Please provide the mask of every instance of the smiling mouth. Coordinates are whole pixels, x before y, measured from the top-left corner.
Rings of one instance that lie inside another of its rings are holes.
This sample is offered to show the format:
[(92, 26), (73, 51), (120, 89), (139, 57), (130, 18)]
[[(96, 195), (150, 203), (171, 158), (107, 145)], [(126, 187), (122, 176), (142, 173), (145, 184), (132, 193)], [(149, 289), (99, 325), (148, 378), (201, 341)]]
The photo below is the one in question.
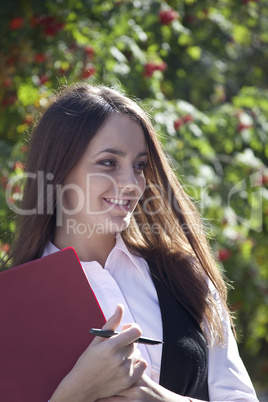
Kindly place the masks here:
[(122, 206), (129, 206), (130, 204), (130, 200), (115, 199), (111, 198), (109, 198), (111, 199), (105, 198), (106, 201), (111, 204)]

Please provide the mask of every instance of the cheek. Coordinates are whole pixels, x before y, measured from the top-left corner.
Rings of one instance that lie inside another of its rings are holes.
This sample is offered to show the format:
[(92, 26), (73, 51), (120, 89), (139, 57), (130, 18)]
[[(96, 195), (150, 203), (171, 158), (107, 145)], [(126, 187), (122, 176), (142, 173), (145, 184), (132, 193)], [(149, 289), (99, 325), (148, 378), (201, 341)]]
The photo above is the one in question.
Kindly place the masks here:
[(84, 194), (83, 187), (80, 182), (78, 182), (77, 178), (72, 175), (69, 174), (63, 183), (61, 187), (61, 190), (57, 198), (58, 205), (60, 204), (66, 208), (67, 209), (72, 211), (80, 206), (81, 208), (81, 205), (84, 201)]
[(97, 198), (100, 196), (105, 195), (106, 192), (109, 191), (115, 187), (114, 185), (114, 181), (111, 179), (106, 175), (94, 175), (96, 176), (91, 176), (88, 182), (88, 193), (90, 198)]
[(75, 206), (79, 204), (80, 198), (78, 194), (74, 191), (71, 189), (64, 189), (62, 195), (62, 201), (63, 205), (67, 207), (68, 210), (71, 210), (75, 208)]

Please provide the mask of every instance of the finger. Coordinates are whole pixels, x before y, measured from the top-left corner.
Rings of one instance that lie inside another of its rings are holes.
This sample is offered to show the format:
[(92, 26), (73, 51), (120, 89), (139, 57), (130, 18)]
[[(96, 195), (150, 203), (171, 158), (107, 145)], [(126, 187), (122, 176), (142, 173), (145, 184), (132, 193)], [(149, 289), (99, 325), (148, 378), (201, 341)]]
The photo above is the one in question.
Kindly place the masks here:
[(140, 358), (133, 367), (133, 372), (131, 376), (132, 377), (131, 382), (133, 384), (140, 379), (147, 367), (148, 366), (146, 361), (144, 359)]
[(139, 363), (140, 360), (142, 360), (141, 357), (139, 350), (137, 350), (126, 359), (125, 360), (125, 364), (129, 373), (130, 377), (132, 377), (134, 373), (135, 365)]
[[(123, 316), (124, 310), (124, 309), (123, 305), (119, 304), (116, 307), (114, 314), (109, 318), (102, 328), (102, 329), (106, 330), (110, 330), (115, 331), (118, 326), (119, 326)], [(93, 341), (92, 344), (96, 344), (101, 342), (105, 340), (105, 338), (98, 337), (96, 336)]]
[(133, 366), (139, 361), (140, 361), (141, 357), (141, 353), (139, 349), (135, 349), (131, 355), (128, 357), (131, 358)]
[(125, 346), (132, 344), (141, 336), (142, 332), (138, 324), (137, 324), (132, 323), (130, 327), (116, 335), (110, 338), (110, 341), (116, 345), (117, 345), (122, 348)]
[(140, 360), (141, 354), (138, 348), (137, 350), (135, 345), (134, 347), (134, 344), (132, 344), (125, 346), (121, 351), (121, 356), (122, 360), (128, 361), (129, 365), (132, 364), (137, 364), (135, 363)]
[(136, 382), (136, 386), (137, 385), (141, 387), (144, 386), (142, 387), (148, 386), (148, 387), (152, 386), (153, 380), (144, 373), (140, 379)]
[(112, 315), (104, 325), (102, 328), (102, 329), (106, 330), (110, 330), (115, 331), (116, 329), (119, 325), (122, 319), (124, 311), (124, 309), (123, 305), (119, 304), (116, 307), (114, 314)]
[(130, 327), (131, 327), (132, 324), (128, 323), (130, 324), (126, 324), (122, 325), (122, 331), (128, 329)]

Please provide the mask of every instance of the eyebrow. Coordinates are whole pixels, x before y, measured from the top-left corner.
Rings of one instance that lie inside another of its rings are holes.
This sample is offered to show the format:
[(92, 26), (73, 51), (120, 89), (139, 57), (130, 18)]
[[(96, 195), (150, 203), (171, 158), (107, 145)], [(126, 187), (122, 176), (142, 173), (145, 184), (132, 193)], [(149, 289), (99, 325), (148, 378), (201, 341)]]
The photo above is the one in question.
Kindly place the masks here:
[[(116, 149), (110, 148), (106, 148), (108, 149), (105, 149), (99, 152), (98, 155), (105, 152), (109, 153), (122, 157), (126, 156), (126, 153), (122, 151)], [(137, 157), (147, 156), (148, 155), (147, 151), (143, 151), (145, 152), (141, 152), (137, 154)]]

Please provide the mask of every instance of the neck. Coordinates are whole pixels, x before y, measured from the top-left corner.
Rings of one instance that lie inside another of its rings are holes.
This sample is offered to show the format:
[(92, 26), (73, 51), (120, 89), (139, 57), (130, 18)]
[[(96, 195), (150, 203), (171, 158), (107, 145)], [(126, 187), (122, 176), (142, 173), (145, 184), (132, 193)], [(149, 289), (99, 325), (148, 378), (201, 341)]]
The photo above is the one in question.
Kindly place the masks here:
[(62, 249), (68, 247), (72, 247), (75, 249), (78, 256), (80, 260), (86, 262), (93, 261), (97, 261), (103, 267), (111, 251), (115, 244), (115, 234), (99, 234), (95, 233), (90, 236), (80, 234), (76, 233), (66, 233), (64, 226), (60, 227), (57, 227), (53, 241), (53, 242), (57, 248)]

